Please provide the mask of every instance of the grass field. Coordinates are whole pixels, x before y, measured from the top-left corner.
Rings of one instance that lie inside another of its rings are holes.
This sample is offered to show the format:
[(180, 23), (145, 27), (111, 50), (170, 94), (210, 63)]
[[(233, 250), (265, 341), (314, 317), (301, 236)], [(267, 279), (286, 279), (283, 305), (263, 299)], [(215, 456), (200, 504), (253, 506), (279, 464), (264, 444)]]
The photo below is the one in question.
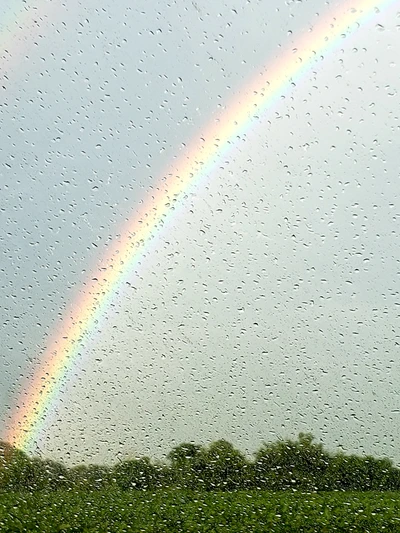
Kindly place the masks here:
[(30, 494), (4, 493), (0, 495), (0, 529), (1, 533), (16, 532), (89, 532), (93, 533), (120, 532), (238, 532), (327, 532), (400, 532), (400, 493), (361, 493), (356, 492), (311, 494), (289, 493), (275, 493), (256, 491), (242, 491), (234, 493), (201, 493), (179, 490), (162, 490), (155, 492), (96, 492), (92, 493), (70, 492), (38, 493)]

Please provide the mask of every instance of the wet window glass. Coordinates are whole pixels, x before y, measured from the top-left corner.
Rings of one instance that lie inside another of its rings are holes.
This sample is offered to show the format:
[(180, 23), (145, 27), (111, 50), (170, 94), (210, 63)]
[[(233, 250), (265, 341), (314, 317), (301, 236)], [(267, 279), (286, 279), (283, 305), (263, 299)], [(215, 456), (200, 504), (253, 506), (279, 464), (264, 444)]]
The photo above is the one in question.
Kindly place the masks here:
[(400, 502), (399, 401), (399, 156), (399, 86), (400, 6), (394, 0), (315, 0), (155, 1), (4, 0), (0, 7), (0, 270), (1, 274), (0, 471), (0, 531), (365, 531), (396, 530)]

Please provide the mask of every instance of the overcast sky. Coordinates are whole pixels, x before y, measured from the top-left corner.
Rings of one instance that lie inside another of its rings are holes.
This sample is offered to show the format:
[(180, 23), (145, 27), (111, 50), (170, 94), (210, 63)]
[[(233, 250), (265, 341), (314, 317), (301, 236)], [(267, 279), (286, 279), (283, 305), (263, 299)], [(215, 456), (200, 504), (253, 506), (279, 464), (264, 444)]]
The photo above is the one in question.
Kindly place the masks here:
[[(177, 214), (169, 218), (163, 232), (155, 238), (138, 272), (131, 272), (125, 289), (115, 298), (100, 331), (91, 337), (48, 416), (36, 449), (45, 455), (70, 462), (115, 462), (115, 455), (146, 454), (159, 458), (175, 444), (188, 440), (204, 443), (224, 437), (250, 454), (265, 440), (294, 436), (300, 431), (312, 431), (328, 448), (387, 456), (400, 463), (399, 391), (399, 154), (400, 148), (398, 79), (399, 15), (395, 6), (373, 16), (363, 28), (342, 41), (251, 129), (246, 140), (229, 153), (229, 161), (193, 188)], [(242, 98), (247, 84), (335, 6), (351, 7), (351, 2), (289, 1), (119, 1), (118, 8), (104, 0), (73, 2), (55, 8), (43, 2), (5, 1), (0, 8), (1, 20), (9, 20), (0, 34), (2, 75), (0, 149), (2, 367), (0, 385), (2, 428), (17, 401), (21, 384), (31, 375), (66, 309), (72, 310), (87, 278), (154, 187), (158, 185), (171, 162), (232, 98)], [(27, 4), (35, 16), (21, 16)]]

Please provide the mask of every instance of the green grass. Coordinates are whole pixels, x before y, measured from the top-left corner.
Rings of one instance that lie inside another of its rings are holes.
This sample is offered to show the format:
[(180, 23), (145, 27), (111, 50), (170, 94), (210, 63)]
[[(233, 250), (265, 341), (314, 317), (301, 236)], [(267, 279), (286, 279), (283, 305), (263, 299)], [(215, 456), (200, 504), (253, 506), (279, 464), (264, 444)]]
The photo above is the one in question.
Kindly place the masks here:
[(400, 493), (360, 493), (356, 492), (311, 494), (291, 493), (275, 493), (256, 491), (242, 491), (234, 493), (199, 493), (181, 490), (162, 490), (155, 492), (123, 492), (109, 491), (91, 493), (73, 492), (38, 493), (30, 494), (0, 493), (0, 532), (86, 533), (135, 532), (169, 533), (174, 532), (235, 532), (239, 533), (278, 532), (327, 532), (400, 532)]

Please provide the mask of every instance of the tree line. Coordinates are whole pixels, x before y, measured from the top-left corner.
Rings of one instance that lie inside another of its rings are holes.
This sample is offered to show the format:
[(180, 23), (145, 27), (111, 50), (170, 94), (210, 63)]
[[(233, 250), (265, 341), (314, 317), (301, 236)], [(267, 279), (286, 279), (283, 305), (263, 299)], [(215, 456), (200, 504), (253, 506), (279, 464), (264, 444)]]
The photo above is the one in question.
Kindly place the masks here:
[(60, 462), (30, 456), (7, 443), (0, 441), (0, 490), (20, 491), (59, 490), (85, 490), (92, 491), (112, 488), (126, 490), (155, 490), (159, 488), (176, 487), (194, 490), (215, 490), (232, 491), (240, 489), (318, 491), (347, 490), (370, 491), (400, 490), (400, 470), (387, 458), (380, 459), (369, 456), (347, 455), (341, 452), (330, 453), (308, 433), (300, 433), (295, 440), (288, 439), (263, 444), (250, 459), (226, 440), (218, 440), (206, 446), (192, 443), (183, 443), (173, 448), (167, 456), (166, 461), (152, 461), (148, 456), (123, 460), (112, 466), (91, 464), (68, 468)]

